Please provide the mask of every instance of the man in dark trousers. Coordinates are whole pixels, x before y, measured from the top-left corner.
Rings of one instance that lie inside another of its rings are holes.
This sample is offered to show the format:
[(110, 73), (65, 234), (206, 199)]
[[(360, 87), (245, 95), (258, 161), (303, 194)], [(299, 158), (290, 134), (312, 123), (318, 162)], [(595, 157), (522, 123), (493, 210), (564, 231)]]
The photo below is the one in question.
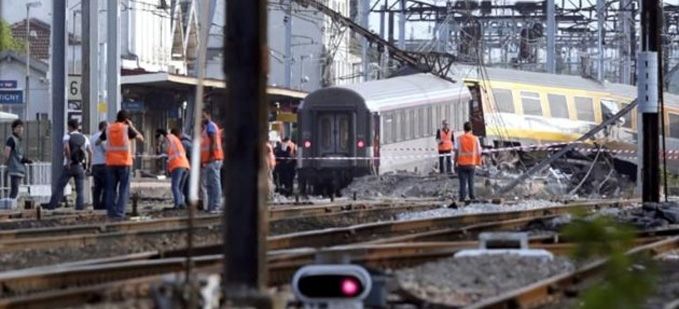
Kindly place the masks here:
[(23, 139), (24, 123), (18, 119), (13, 121), (11, 125), (12, 133), (7, 139), (4, 154), (7, 159), (5, 163), (7, 167), (7, 171), (10, 181), (10, 198), (16, 200), (18, 196), (20, 184), (26, 173), (26, 164), (30, 164), (33, 162), (25, 157), (24, 156)]
[(85, 168), (91, 160), (92, 154), (89, 141), (85, 135), (78, 131), (79, 123), (76, 119), (70, 119), (67, 124), (68, 133), (63, 138), (63, 143), (64, 163), (60, 178), (52, 193), (47, 209), (55, 209), (63, 198), (63, 190), (71, 178), (74, 178), (76, 191), (76, 210), (83, 210)]
[[(106, 181), (107, 176), (106, 163), (106, 150), (104, 142), (90, 146), (92, 147), (93, 155), (91, 161), (91, 171), (94, 184), (92, 189), (93, 191), (93, 206), (95, 210), (101, 210), (106, 209), (105, 200), (105, 192), (107, 186)], [(97, 142), (106, 129), (109, 124), (105, 121), (101, 121), (99, 124), (99, 131), (95, 133), (91, 136), (91, 141)]]
[(474, 189), (474, 175), (476, 166), (481, 165), (481, 158), (482, 150), (479, 139), (472, 132), (471, 122), (466, 122), (464, 125), (464, 134), (457, 139), (455, 146), (455, 167), (457, 168), (459, 177), (459, 201), (465, 201), (468, 188), (469, 197), (472, 201), (475, 200)]
[[(439, 169), (441, 174), (447, 173), (452, 175), (451, 162), (451, 153), (453, 149), (454, 142), (454, 138), (452, 130), (450, 130), (447, 120), (442, 120), (442, 128), (437, 130), (436, 135), (436, 140), (438, 144), (439, 164)], [(445, 162), (445, 169), (444, 166), (444, 160)]]

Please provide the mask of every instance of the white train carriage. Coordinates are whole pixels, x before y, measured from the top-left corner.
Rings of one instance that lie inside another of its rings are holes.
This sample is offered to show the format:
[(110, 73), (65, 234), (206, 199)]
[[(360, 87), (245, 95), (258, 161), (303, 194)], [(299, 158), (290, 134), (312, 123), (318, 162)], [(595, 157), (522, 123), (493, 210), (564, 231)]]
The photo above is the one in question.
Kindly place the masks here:
[(321, 89), (308, 95), (298, 110), (299, 122), (299, 141), (299, 173), (301, 190), (312, 189), (317, 193), (337, 192), (355, 177), (370, 174), (380, 174), (402, 170), (428, 172), (433, 169), (437, 161), (437, 144), (435, 140), (435, 133), (442, 120), (447, 119), (454, 131), (460, 134), (464, 122), (469, 118), (471, 93), (462, 82), (453, 84), (430, 74), (411, 75), (351, 85)]

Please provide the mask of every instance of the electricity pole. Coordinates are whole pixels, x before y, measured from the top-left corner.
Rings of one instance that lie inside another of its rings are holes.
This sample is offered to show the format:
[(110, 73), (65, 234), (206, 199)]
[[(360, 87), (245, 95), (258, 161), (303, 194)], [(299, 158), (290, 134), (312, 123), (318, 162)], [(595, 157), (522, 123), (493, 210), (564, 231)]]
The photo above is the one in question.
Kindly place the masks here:
[(107, 115), (109, 120), (115, 120), (117, 113), (120, 108), (121, 101), (120, 96), (120, 47), (120, 22), (119, 1), (113, 1), (109, 0), (107, 3), (107, 71)]
[(82, 92), (83, 131), (89, 134), (91, 134), (97, 131), (98, 115), (98, 91), (99, 87), (98, 78), (98, 42), (98, 0), (82, 0), (82, 6), (81, 10), (82, 14), (82, 50), (81, 54), (82, 64)]
[(637, 63), (637, 81), (639, 105), (638, 110), (642, 131), (637, 135), (643, 138), (639, 150), (641, 165), (640, 179), (642, 186), (642, 202), (659, 202), (659, 119), (658, 115), (659, 95), (662, 91), (663, 85), (659, 79), (662, 65), (661, 58), (659, 54), (661, 41), (660, 34), (662, 27), (660, 18), (661, 14), (658, 0), (642, 0), (641, 21), (641, 50)]
[(65, 22), (66, 18), (66, 1), (53, 1), (52, 6), (52, 44), (51, 69), (52, 135), (51, 177), (52, 183), (52, 190), (55, 190), (62, 167), (63, 152), (62, 139), (64, 132), (66, 97), (65, 87), (66, 75), (65, 46), (66, 28)]
[(267, 0), (227, 0), (226, 19), (226, 34), (224, 48), (224, 70), (229, 89), (224, 105), (226, 113), (221, 115), (227, 133), (225, 147), (227, 159), (224, 166), (226, 180), (224, 184), (225, 201), (224, 270), (224, 294), (227, 300), (226, 307), (250, 306), (260, 308), (267, 308), (271, 306), (270, 300), (261, 293), (267, 287), (266, 270), (266, 236), (267, 232), (266, 207), (266, 195), (267, 180), (264, 163), (264, 148), (267, 117), (268, 110), (265, 91), (268, 68), (267, 35), (266, 15), (267, 11)]

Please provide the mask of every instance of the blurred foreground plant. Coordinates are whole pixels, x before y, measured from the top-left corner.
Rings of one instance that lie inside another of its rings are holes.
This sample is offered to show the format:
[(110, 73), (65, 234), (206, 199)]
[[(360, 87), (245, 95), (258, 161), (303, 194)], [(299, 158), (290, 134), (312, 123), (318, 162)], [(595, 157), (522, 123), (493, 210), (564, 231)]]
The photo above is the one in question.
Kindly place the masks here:
[(652, 290), (655, 279), (652, 260), (647, 255), (626, 255), (625, 253), (634, 246), (635, 230), (632, 226), (619, 223), (605, 216), (585, 220), (583, 214), (575, 215), (576, 219), (563, 230), (563, 235), (577, 244), (573, 253), (573, 258), (579, 262), (591, 261), (598, 258), (603, 258), (607, 259), (604, 272), (603, 281), (588, 289), (581, 297), (581, 308), (595, 309), (606, 308), (640, 308), (645, 299)]

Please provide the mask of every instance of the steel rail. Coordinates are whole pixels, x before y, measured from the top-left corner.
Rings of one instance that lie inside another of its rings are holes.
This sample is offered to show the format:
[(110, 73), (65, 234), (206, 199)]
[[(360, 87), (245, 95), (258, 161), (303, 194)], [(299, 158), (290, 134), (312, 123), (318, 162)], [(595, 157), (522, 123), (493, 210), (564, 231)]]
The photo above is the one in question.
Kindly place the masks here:
[(268, 246), (269, 250), (273, 250), (302, 247), (323, 247), (362, 242), (388, 235), (401, 235), (438, 229), (485, 222), (525, 218), (535, 218), (544, 216), (568, 213), (578, 210), (586, 210), (617, 206), (630, 202), (626, 200), (610, 200), (606, 201), (585, 202), (545, 208), (500, 212), (479, 213), (442, 217), (412, 220), (376, 222), (344, 227), (330, 228), (322, 230), (300, 232), (268, 237), (269, 242)]
[[(157, 281), (158, 275), (180, 273), (186, 263), (182, 256), (155, 260), (145, 260), (152, 253), (145, 253), (138, 256), (124, 256), (112, 259), (112, 263), (100, 264), (101, 260), (94, 260), (93, 262), (80, 265), (74, 264), (65, 264), (0, 273), (0, 299), (0, 308), (22, 304), (42, 304), (47, 298), (53, 301), (59, 300), (59, 304), (77, 299), (83, 299), (83, 294), (91, 296), (97, 291), (114, 292), (111, 288), (103, 289), (107, 285), (124, 287), (122, 282), (146, 280), (151, 276)], [(454, 255), (458, 250), (476, 247), (475, 241), (458, 242), (408, 243), (403, 244), (369, 245), (333, 248), (329, 251), (350, 255), (351, 262), (378, 268), (396, 268), (407, 267)], [(280, 256), (269, 256), (269, 285), (273, 286), (286, 283), (297, 269), (313, 261), (313, 254), (304, 258), (291, 259)], [(212, 268), (220, 272), (221, 255), (195, 256), (197, 269)], [(548, 250), (562, 255), (575, 247), (571, 242), (560, 244), (536, 244), (534, 247)], [(637, 243), (645, 244), (657, 240), (657, 237), (637, 239)]]

